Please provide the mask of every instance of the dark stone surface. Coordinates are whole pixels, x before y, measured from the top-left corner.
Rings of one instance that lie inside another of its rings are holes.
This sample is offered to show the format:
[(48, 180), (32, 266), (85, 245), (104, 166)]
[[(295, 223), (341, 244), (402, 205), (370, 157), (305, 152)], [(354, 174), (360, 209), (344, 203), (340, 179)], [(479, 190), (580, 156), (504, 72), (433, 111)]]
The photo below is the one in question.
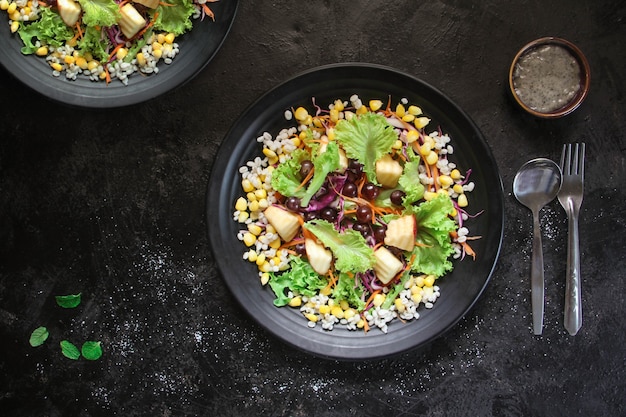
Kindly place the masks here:
[[(193, 80), (169, 94), (133, 108), (96, 111), (73, 109), (47, 101), (0, 69), (0, 245), (0, 409), (3, 416), (352, 416), (625, 416), (625, 380), (624, 270), (626, 117), (623, 76), (626, 72), (626, 2), (603, 0), (591, 2), (552, 1), (316, 2), (275, 1), (242, 1), (232, 32), (215, 59)], [(476, 306), (456, 327), (424, 350), (374, 362), (340, 363), (313, 358), (276, 341), (254, 323), (228, 293), (208, 247), (205, 223), (205, 191), (215, 153), (232, 122), (254, 99), (283, 80), (319, 64), (348, 61), (380, 63), (408, 72), (441, 89), (467, 111), (482, 130), (497, 159), (505, 189), (506, 222), (504, 246), (492, 280)], [(584, 324), (577, 337), (568, 336), (562, 325), (567, 226), (564, 213), (555, 200), (542, 213), (546, 276), (545, 335), (536, 338), (531, 331), (529, 272), (531, 249), (531, 215), (510, 194), (514, 172), (528, 159), (541, 156), (558, 159), (564, 142), (586, 141), (588, 147), (586, 190), (580, 224), (583, 288)], [(511, 58), (527, 41), (552, 34), (575, 42), (586, 54), (592, 69), (591, 95), (575, 113), (557, 121), (536, 120), (521, 113), (508, 96), (506, 78)], [(104, 355), (99, 361), (69, 361), (56, 348), (61, 340), (102, 340)], [(54, 294), (83, 293), (83, 304), (73, 311), (55, 306)], [(52, 335), (44, 346), (32, 349), (27, 342), (33, 328), (45, 324)]]

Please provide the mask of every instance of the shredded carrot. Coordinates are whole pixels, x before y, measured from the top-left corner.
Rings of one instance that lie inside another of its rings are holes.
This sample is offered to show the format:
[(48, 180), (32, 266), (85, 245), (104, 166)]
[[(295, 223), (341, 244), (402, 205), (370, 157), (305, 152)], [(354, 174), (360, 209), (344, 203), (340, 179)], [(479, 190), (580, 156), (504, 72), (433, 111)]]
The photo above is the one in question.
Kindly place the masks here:
[(329, 285), (331, 288), (335, 286), (338, 280), (332, 272), (332, 269), (330, 269), (329, 272), (329, 279), (330, 277)]
[(369, 305), (373, 300), (375, 296), (381, 292), (381, 290), (379, 289), (371, 293), (369, 297), (365, 303), (365, 306)]
[(213, 20), (215, 20), (215, 18), (214, 14), (210, 8), (205, 4), (203, 2), (202, 7), (203, 9), (206, 14), (207, 15)]
[(111, 82), (111, 78), (110, 74), (106, 65), (104, 65), (105, 77), (106, 82), (107, 84)]
[(108, 61), (111, 61), (118, 51), (119, 50), (124, 46), (124, 43), (119, 43), (121, 44), (117, 44), (109, 55), (109, 57)]
[(81, 39), (83, 38), (83, 34), (82, 29), (79, 22), (77, 20), (75, 27), (76, 25), (76, 31), (79, 38)]
[(312, 168), (307, 174), (306, 176), (299, 185), (296, 189), (300, 189), (301, 188), (313, 177), (314, 173), (314, 168)]
[(364, 321), (364, 326), (363, 328), (365, 333), (366, 333), (370, 330), (368, 322), (365, 318), (363, 313), (361, 313), (362, 320)]

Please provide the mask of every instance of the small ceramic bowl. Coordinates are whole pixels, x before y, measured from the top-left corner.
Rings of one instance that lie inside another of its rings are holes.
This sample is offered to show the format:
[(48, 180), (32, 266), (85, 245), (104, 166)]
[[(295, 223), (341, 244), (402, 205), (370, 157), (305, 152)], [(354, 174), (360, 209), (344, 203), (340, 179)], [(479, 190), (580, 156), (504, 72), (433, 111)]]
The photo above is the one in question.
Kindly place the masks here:
[(516, 55), (509, 70), (509, 86), (514, 99), (525, 111), (535, 116), (548, 119), (559, 118), (571, 113), (580, 105), (588, 94), (590, 83), (590, 70), (588, 62), (581, 50), (569, 41), (554, 37), (545, 37), (533, 41), (524, 46)]

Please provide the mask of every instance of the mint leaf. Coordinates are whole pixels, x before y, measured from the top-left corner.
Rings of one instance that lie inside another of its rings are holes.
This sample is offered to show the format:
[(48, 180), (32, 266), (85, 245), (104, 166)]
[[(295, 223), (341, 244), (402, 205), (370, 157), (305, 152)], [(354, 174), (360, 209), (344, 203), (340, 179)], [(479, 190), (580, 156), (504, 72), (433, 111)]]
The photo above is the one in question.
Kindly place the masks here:
[(373, 268), (374, 264), (373, 250), (367, 243), (361, 233), (351, 229), (346, 230), (342, 232), (337, 231), (331, 223), (324, 220), (318, 219), (305, 223), (303, 227), (312, 233), (327, 247), (331, 250), (335, 258), (335, 268), (340, 271), (363, 272)]
[(397, 139), (396, 133), (383, 115), (371, 113), (367, 113), (348, 120), (343, 119), (337, 123), (335, 128), (336, 140), (343, 148), (349, 158), (356, 159), (361, 163), (369, 181), (378, 185), (376, 178), (375, 167), (376, 161), (386, 154), (390, 153), (393, 145)]
[(56, 301), (58, 305), (64, 308), (74, 308), (78, 306), (80, 304), (81, 300), (81, 293), (76, 294), (60, 296), (55, 296)]
[(66, 340), (64, 340), (60, 342), (62, 353), (65, 357), (66, 357), (73, 360), (77, 360), (79, 359), (81, 354), (79, 350), (75, 345), (70, 342)]
[(85, 359), (92, 360), (96, 360), (100, 358), (102, 354), (101, 342), (97, 341), (86, 341), (82, 346), (81, 351), (82, 355)]
[(30, 337), (29, 342), (32, 347), (36, 347), (41, 345), (46, 341), (49, 336), (49, 332), (48, 332), (47, 328), (42, 326), (37, 328), (32, 332)]

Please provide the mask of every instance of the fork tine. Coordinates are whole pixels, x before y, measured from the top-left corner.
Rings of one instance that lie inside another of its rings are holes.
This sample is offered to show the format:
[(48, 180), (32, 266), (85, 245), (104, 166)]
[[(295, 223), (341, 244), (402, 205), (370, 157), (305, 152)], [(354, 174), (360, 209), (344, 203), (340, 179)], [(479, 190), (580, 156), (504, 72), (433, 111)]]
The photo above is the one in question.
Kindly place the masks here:
[(560, 167), (563, 175), (564, 173), (565, 175), (565, 162), (567, 150), (567, 144), (564, 144), (563, 147), (560, 160)]
[(578, 158), (578, 175), (580, 175), (584, 180), (584, 173), (585, 153), (585, 144), (584, 142), (580, 144), (580, 150)]

